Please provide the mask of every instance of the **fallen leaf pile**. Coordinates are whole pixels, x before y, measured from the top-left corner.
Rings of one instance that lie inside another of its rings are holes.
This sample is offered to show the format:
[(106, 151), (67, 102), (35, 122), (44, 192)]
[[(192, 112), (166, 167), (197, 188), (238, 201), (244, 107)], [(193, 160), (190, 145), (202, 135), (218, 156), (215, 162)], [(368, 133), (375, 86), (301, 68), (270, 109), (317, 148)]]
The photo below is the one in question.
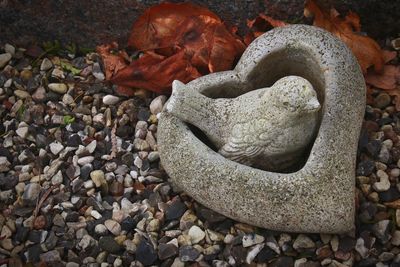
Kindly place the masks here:
[[(136, 51), (140, 51), (139, 57), (131, 59), (125, 51), (119, 51), (116, 43), (99, 46), (96, 51), (102, 56), (106, 74), (106, 79), (119, 86), (117, 92), (123, 95), (134, 95), (138, 89), (145, 89), (158, 93), (167, 94), (171, 92), (172, 81), (176, 79), (186, 83), (196, 78), (209, 73), (232, 69), (234, 65), (245, 49), (255, 38), (275, 27), (282, 27), (289, 24), (262, 14), (256, 18), (247, 22), (248, 32), (243, 39), (236, 35), (236, 29), (227, 27), (217, 15), (205, 8), (189, 3), (162, 3), (146, 10), (133, 25), (129, 39), (128, 46)], [(386, 90), (390, 95), (395, 96), (396, 108), (400, 111), (400, 67), (389, 63), (397, 56), (396, 52), (382, 50), (376, 41), (360, 33), (361, 29), (360, 20), (357, 14), (350, 12), (343, 18), (334, 8), (327, 9), (321, 7), (313, 0), (307, 0), (305, 4), (304, 15), (309, 18), (313, 18), (313, 25), (324, 29), (332, 33), (346, 43), (356, 57), (366, 78), (370, 94), (376, 89)]]
[(233, 30), (229, 30), (218, 16), (205, 8), (188, 3), (173, 4), (169, 3), (163, 3), (150, 8), (134, 23), (128, 44), (131, 48), (144, 52), (137, 60), (133, 60), (127, 67), (121, 55), (112, 54), (110, 50), (115, 49), (115, 45), (107, 46), (101, 46), (98, 51), (104, 59), (107, 75), (113, 83), (125, 87), (142, 88), (160, 93), (169, 93), (173, 79), (177, 79), (186, 83), (200, 76), (213, 72), (231, 69), (245, 49), (245, 45)]

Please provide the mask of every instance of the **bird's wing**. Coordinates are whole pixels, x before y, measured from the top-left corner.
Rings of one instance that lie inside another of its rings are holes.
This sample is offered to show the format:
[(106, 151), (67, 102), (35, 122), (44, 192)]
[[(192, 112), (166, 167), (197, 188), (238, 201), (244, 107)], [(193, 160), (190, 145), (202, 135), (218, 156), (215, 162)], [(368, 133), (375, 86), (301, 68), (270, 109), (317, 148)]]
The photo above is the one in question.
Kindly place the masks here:
[(278, 141), (280, 134), (279, 128), (264, 119), (259, 119), (248, 122), (238, 124), (233, 127), (232, 134), (226, 144), (220, 149), (219, 153), (232, 160), (243, 164), (250, 165), (254, 158), (264, 154), (272, 153), (280, 149), (282, 145), (278, 145), (279, 141)]

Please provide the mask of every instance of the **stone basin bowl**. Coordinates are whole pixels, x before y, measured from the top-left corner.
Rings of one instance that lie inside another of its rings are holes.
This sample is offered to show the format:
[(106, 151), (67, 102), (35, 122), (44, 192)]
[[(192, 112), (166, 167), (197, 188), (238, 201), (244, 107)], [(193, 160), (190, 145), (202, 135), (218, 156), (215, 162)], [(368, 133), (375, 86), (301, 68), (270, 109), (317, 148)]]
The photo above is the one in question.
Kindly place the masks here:
[(187, 85), (210, 97), (234, 97), (254, 89), (270, 86), (281, 77), (295, 75), (303, 77), (312, 83), (318, 94), (319, 101), (322, 105), (319, 130), (305, 161), (297, 170), (287, 173), (276, 173), (253, 168), (228, 160), (213, 150), (191, 131), (188, 125), (170, 114), (163, 112), (159, 118), (158, 139), (161, 162), (166, 171), (178, 186), (200, 203), (226, 216), (238, 221), (277, 231), (298, 232), (343, 233), (354, 229), (355, 205), (355, 169), (357, 144), (365, 107), (365, 84), (361, 70), (354, 56), (344, 43), (326, 31), (311, 26), (294, 25), (275, 29), (257, 38), (246, 50), (234, 70), (210, 74), (194, 80)]

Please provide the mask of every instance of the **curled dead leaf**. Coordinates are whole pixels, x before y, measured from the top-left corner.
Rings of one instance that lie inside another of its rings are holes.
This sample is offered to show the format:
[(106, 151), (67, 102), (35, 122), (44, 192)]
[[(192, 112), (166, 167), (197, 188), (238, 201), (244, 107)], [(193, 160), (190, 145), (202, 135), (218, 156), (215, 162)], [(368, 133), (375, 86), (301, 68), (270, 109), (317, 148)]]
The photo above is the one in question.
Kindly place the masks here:
[(107, 80), (110, 80), (113, 75), (114, 75), (127, 66), (125, 59), (128, 58), (126, 52), (122, 51), (118, 51), (118, 45), (115, 41), (113, 43), (102, 45), (96, 47), (96, 52), (99, 53), (102, 58), (105, 69), (105, 75)]
[(374, 40), (366, 36), (358, 34), (360, 30), (360, 21), (358, 15), (350, 11), (345, 18), (339, 17), (339, 14), (335, 9), (327, 10), (320, 8), (314, 0), (306, 0), (304, 15), (307, 17), (314, 17), (313, 25), (320, 27), (332, 33), (345, 42), (355, 55), (362, 69), (363, 73), (366, 73), (367, 69), (372, 66), (374, 67), (375, 71), (379, 72), (383, 70), (384, 61), (380, 47)]
[(371, 85), (378, 88), (386, 90), (393, 90), (397, 88), (399, 86), (400, 82), (400, 66), (388, 65), (384, 65), (382, 73), (377, 73), (373, 71), (369, 71), (365, 77), (366, 82)]
[(141, 88), (160, 93), (169, 93), (171, 85), (173, 80), (177, 79), (185, 83), (198, 77), (201, 76), (195, 68), (191, 65), (184, 52), (184, 50), (168, 58), (151, 52), (147, 52), (137, 60), (131, 62), (129, 66), (119, 71), (110, 81), (122, 87), (135, 88)]
[(247, 25), (249, 29), (249, 31), (244, 38), (245, 45), (249, 45), (253, 40), (261, 35), (266, 32), (276, 27), (282, 27), (288, 25), (287, 23), (279, 20), (274, 19), (271, 17), (261, 13), (258, 17), (252, 20), (247, 20)]

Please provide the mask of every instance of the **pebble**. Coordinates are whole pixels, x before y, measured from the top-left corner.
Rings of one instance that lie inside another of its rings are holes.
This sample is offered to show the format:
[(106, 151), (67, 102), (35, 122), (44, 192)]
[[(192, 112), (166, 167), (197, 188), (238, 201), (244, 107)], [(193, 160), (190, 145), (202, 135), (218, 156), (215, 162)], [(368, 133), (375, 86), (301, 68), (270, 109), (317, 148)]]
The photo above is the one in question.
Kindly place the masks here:
[(372, 230), (373, 228), (373, 232), (377, 238), (381, 240), (382, 243), (385, 243), (390, 240), (391, 237), (389, 232), (390, 230), (389, 226), (390, 224), (390, 220), (383, 220), (374, 224)]
[(386, 93), (380, 93), (374, 100), (375, 106), (381, 109), (383, 109), (387, 107), (391, 102), (391, 97)]
[(108, 231), (107, 227), (103, 224), (98, 224), (96, 225), (94, 230), (96, 234), (100, 235), (104, 235), (108, 233)]
[(146, 266), (154, 264), (154, 263), (157, 259), (157, 254), (153, 246), (148, 242), (144, 240), (141, 240), (137, 247), (136, 254), (136, 260), (137, 260)]
[(15, 47), (10, 44), (6, 43), (8, 44), (5, 44), (4, 49), (5, 52), (11, 54), (13, 57), (15, 54)]
[(0, 172), (6, 172), (10, 170), (11, 163), (8, 161), (7, 157), (2, 157), (1, 155), (0, 160)]
[(118, 222), (109, 219), (104, 222), (104, 224), (109, 231), (116, 236), (118, 236), (121, 232), (121, 226)]
[(200, 252), (192, 246), (187, 245), (179, 248), (179, 259), (183, 262), (194, 261), (200, 256)]
[(92, 163), (94, 161), (94, 157), (92, 156), (84, 156), (86, 157), (79, 158), (77, 162), (78, 164), (82, 166), (85, 165)]
[(167, 99), (168, 98), (164, 95), (160, 95), (153, 99), (151, 103), (150, 104), (150, 112), (155, 115), (156, 115), (162, 111), (163, 106), (165, 103)]
[(12, 56), (10, 53), (2, 53), (4, 54), (0, 54), (0, 68), (2, 68), (11, 60)]
[(303, 234), (299, 234), (295, 240), (293, 244), (293, 248), (296, 250), (307, 249), (313, 248), (315, 247), (315, 243), (307, 236)]
[(23, 127), (19, 127), (16, 131), (17, 135), (22, 138), (24, 139), (28, 137), (29, 129), (28, 127), (24, 126)]
[(168, 258), (174, 257), (174, 256), (178, 255), (178, 247), (173, 244), (169, 244), (161, 243), (158, 247), (158, 256), (160, 260), (164, 260)]
[(103, 100), (102, 100), (105, 105), (114, 105), (118, 103), (120, 99), (119, 98), (119, 97), (112, 95), (107, 95), (103, 97)]
[(54, 155), (58, 155), (64, 148), (64, 147), (60, 142), (56, 141), (54, 142), (52, 142), (49, 146), (50, 150)]
[(90, 173), (90, 177), (94, 183), (96, 187), (100, 187), (102, 184), (106, 183), (104, 172), (101, 170), (95, 170)]
[(117, 253), (123, 248), (110, 236), (102, 236), (104, 237), (100, 237), (99, 242), (98, 242), (101, 249), (110, 253)]
[(49, 85), (48, 83), (48, 88), (52, 91), (56, 93), (63, 94), (65, 94), (67, 92), (68, 88), (66, 84), (62, 83), (50, 83)]
[(389, 177), (386, 173), (386, 172), (382, 170), (378, 170), (377, 172), (377, 176), (380, 178), (379, 182), (375, 182), (373, 185), (373, 187), (377, 192), (381, 192), (386, 191), (390, 188), (390, 184)]
[(196, 244), (198, 243), (205, 238), (205, 232), (199, 227), (195, 225), (193, 225), (189, 230), (188, 234), (190, 237), (192, 244)]
[(249, 247), (264, 242), (265, 238), (263, 236), (256, 234), (247, 234), (243, 236), (242, 241), (243, 247)]
[(47, 58), (44, 58), (41, 63), (40, 68), (41, 71), (46, 71), (52, 68), (53, 66), (52, 62)]
[(39, 184), (35, 183), (30, 183), (25, 186), (23, 195), (22, 196), (23, 201), (30, 204), (36, 203), (35, 202), (39, 195), (41, 190), (41, 186)]

